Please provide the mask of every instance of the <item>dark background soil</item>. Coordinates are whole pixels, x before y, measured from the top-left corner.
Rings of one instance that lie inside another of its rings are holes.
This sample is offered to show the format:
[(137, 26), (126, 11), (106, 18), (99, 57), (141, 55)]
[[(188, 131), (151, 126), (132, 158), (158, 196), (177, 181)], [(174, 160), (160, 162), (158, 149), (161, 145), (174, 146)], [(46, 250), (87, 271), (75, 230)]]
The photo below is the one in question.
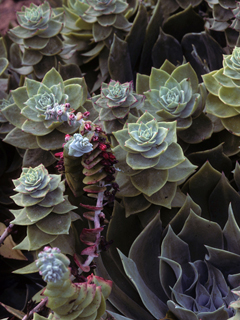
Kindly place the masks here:
[(21, 11), (21, 7), (24, 5), (28, 7), (31, 3), (34, 3), (38, 5), (42, 3), (40, 0), (19, 0), (21, 1), (13, 0), (0, 0), (0, 36), (5, 34), (7, 31), (9, 27), (9, 25), (10, 21), (12, 25), (15, 26), (17, 25), (16, 15), (16, 11)]

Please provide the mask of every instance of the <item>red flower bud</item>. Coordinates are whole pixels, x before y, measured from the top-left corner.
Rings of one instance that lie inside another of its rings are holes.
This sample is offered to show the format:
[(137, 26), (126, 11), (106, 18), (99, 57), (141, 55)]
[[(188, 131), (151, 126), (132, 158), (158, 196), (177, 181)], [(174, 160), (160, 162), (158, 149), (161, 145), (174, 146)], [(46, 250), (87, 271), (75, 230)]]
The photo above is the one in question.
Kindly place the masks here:
[(104, 150), (101, 155), (104, 159), (109, 159), (109, 153), (105, 152)]
[(109, 153), (109, 160), (112, 161), (116, 160), (116, 157), (111, 153)]
[(91, 114), (89, 113), (91, 112), (87, 111), (83, 113), (83, 117), (86, 118)]
[(98, 147), (100, 150), (105, 151), (107, 150), (107, 146), (103, 143), (100, 143)]
[(92, 141), (95, 142), (99, 141), (99, 137), (97, 136), (93, 136)]
[(87, 123), (86, 123), (84, 127), (86, 129), (84, 130), (90, 131), (91, 129), (91, 124)]
[(65, 137), (65, 142), (68, 142), (71, 137), (69, 134), (66, 134)]

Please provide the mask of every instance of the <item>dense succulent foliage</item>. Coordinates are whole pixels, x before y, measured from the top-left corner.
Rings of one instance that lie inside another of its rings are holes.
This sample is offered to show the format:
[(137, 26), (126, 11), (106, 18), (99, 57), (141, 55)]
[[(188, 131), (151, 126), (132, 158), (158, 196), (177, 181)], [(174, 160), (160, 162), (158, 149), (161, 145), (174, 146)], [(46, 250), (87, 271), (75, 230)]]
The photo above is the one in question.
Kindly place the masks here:
[[(23, 171), (19, 179), (13, 180), (17, 194), (11, 197), (17, 205), (24, 208), (11, 211), (16, 218), (11, 223), (18, 225), (22, 225), (27, 226), (27, 235), (21, 243), (16, 247), (22, 250), (37, 250), (47, 244), (55, 245), (62, 249), (63, 252), (72, 254), (71, 249), (70, 251), (72, 239), (70, 227), (71, 227), (71, 222), (79, 219), (79, 216), (71, 210), (77, 208), (69, 203), (67, 196), (63, 196), (64, 188), (64, 181), (61, 182), (61, 175), (49, 174), (42, 164), (35, 168), (23, 168)], [(64, 241), (68, 242), (70, 243), (64, 243)]]
[(82, 1), (78, 0), (68, 0), (64, 9), (66, 16), (66, 22), (62, 33), (67, 44), (76, 46), (76, 50), (80, 51), (82, 55), (82, 58), (77, 51), (73, 58), (81, 65), (87, 63), (96, 57), (101, 61), (100, 66), (100, 72), (93, 88), (93, 91), (99, 88), (101, 84), (108, 76), (107, 60), (109, 53), (109, 49), (112, 43), (114, 33), (121, 37), (131, 30), (131, 23), (129, 23), (128, 18), (136, 11), (137, 5), (137, 1), (132, 1), (133, 8), (124, 0), (99, 1), (95, 0)]
[[(181, 209), (170, 223), (168, 228), (164, 229), (158, 213), (136, 238), (129, 248), (128, 257), (119, 251), (125, 274), (120, 283), (115, 277), (119, 260), (113, 249), (110, 254), (103, 254), (97, 270), (100, 275), (108, 273), (110, 278), (117, 284), (109, 301), (128, 318), (139, 319), (156, 319), (163, 318), (168, 309), (180, 320), (189, 319), (193, 320), (202, 319), (227, 319), (235, 314), (233, 309), (227, 307), (237, 298), (230, 290), (239, 285), (239, 255), (238, 240), (240, 232), (230, 204), (227, 221), (223, 229), (217, 224), (201, 217), (201, 208), (188, 197)], [(121, 209), (117, 205), (109, 229), (109, 236), (114, 236), (117, 224), (120, 228), (119, 232), (123, 231), (125, 223), (120, 223), (122, 216)], [(131, 280), (135, 288), (135, 294), (129, 288), (127, 279)], [(131, 308), (124, 308), (125, 294), (130, 298), (128, 304)], [(118, 246), (126, 250), (126, 242), (122, 245), (118, 242)], [(120, 292), (121, 287), (121, 299), (116, 299)], [(132, 226), (138, 221), (131, 221)], [(117, 236), (115, 240), (119, 241)]]
[[(15, 20), (6, 35), (0, 35), (0, 158), (1, 189), (0, 194), (0, 262), (0, 288), (0, 301), (6, 303), (5, 308), (17, 317), (26, 318), (64, 320), (150, 320), (157, 319), (192, 320), (239, 319), (239, 300), (240, 182), (240, 127), (239, 123), (240, 52), (239, 1), (225, 0), (144, 0), (42, 0), (18, 11)], [(9, 316), (0, 303), (0, 313), (5, 319)], [(31, 298), (39, 304), (34, 310), (34, 304), (25, 304)], [(10, 291), (12, 298), (8, 305), (7, 296)], [(22, 288), (23, 279), (29, 279)]]

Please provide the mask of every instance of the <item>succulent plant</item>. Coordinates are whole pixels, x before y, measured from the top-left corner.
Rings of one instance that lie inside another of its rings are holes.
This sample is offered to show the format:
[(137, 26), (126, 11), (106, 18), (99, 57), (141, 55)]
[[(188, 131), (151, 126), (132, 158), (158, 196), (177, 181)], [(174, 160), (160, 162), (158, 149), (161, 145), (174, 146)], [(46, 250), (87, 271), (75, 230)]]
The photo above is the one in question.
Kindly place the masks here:
[[(159, 69), (152, 68), (150, 76), (138, 74), (137, 81), (137, 92), (144, 93), (147, 99), (144, 108), (148, 111), (160, 121), (170, 121), (177, 120), (177, 128), (179, 137), (186, 142), (191, 143), (198, 143), (205, 139), (210, 137), (212, 133), (212, 128), (211, 121), (202, 113), (205, 103), (207, 93), (204, 85), (198, 83), (197, 75), (189, 63), (176, 67), (167, 60)], [(201, 139), (196, 133), (194, 136), (193, 132), (197, 130), (201, 125), (201, 129), (204, 124), (208, 125), (204, 128), (206, 132), (202, 132)], [(151, 90), (145, 91), (148, 87)]]
[(139, 110), (143, 105), (144, 100), (144, 96), (137, 94), (133, 92), (133, 84), (132, 82), (121, 84), (117, 81), (112, 80), (107, 84), (102, 82), (101, 90), (101, 94), (93, 96), (92, 100), (94, 108), (99, 112), (99, 120), (103, 122), (106, 133), (110, 134), (114, 131), (121, 130), (127, 118), (129, 113), (131, 113), (134, 115), (140, 115), (137, 110)]
[(188, 176), (194, 172), (195, 167), (186, 159), (180, 146), (177, 142), (176, 127), (176, 122), (158, 122), (150, 113), (145, 112), (141, 117), (137, 118), (131, 115), (129, 116), (128, 123), (125, 124), (123, 129), (112, 133), (119, 144), (112, 150), (119, 161), (116, 167), (118, 171), (116, 181), (119, 185), (120, 191), (117, 196), (122, 197), (126, 210), (126, 216), (134, 213), (142, 211), (148, 208), (153, 204), (170, 208), (174, 202), (174, 198), (176, 194), (178, 185), (185, 181)]
[(15, 187), (14, 191), (18, 193), (11, 197), (17, 205), (24, 208), (16, 210), (11, 210), (15, 218), (12, 222), (13, 224), (27, 226), (27, 235), (21, 243), (15, 247), (22, 250), (36, 250), (41, 248), (47, 244), (56, 245), (66, 253), (73, 254), (72, 249), (74, 241), (72, 230), (70, 229), (72, 221), (79, 219), (79, 216), (71, 210), (77, 208), (69, 203), (68, 196), (63, 195), (64, 189), (65, 191), (64, 181), (61, 182), (61, 175), (49, 174), (45, 167), (42, 164), (34, 168), (24, 168), (19, 179), (13, 180)]
[(240, 64), (239, 60), (240, 52), (240, 47), (235, 47), (231, 55), (224, 55), (223, 66), (220, 70), (215, 70), (210, 73), (203, 76), (204, 83), (209, 92), (206, 103), (206, 111), (210, 114), (216, 117), (221, 120), (222, 127), (226, 129), (231, 133), (235, 135), (240, 136), (239, 115), (239, 107), (240, 105), (238, 101), (239, 87), (240, 71)]
[[(57, 67), (57, 56), (60, 60), (73, 49), (73, 46), (65, 45), (59, 36), (64, 24), (64, 17), (63, 13), (52, 9), (46, 0), (44, 3), (38, 6), (32, 3), (29, 8), (25, 6), (23, 6), (21, 11), (17, 13), (17, 18), (19, 26), (9, 30), (8, 35), (12, 41), (20, 45), (23, 51), (22, 66), (32, 66), (32, 69), (27, 69), (29, 74), (33, 70), (38, 78), (42, 79), (46, 72), (50, 70), (53, 67)], [(23, 73), (26, 69), (22, 68)]]
[[(104, 192), (104, 200), (109, 200), (113, 201), (115, 193), (118, 188), (117, 184), (112, 183), (115, 179), (113, 175), (115, 172), (114, 166), (117, 162), (116, 157), (112, 154), (107, 135), (99, 126), (92, 122), (81, 119), (81, 125), (79, 129), (80, 133), (76, 134), (72, 137), (67, 137), (67, 141), (64, 147), (63, 155), (65, 176), (68, 183), (75, 196), (81, 196), (84, 191), (88, 192), (88, 196), (95, 198), (100, 192)], [(80, 204), (86, 208), (91, 207)], [(95, 206), (92, 206), (92, 211)], [(77, 174), (78, 179), (75, 178)]]
[[(66, 6), (63, 6), (66, 16), (66, 22), (62, 33), (66, 44), (72, 45), (76, 45), (76, 50), (80, 51), (81, 55), (77, 52), (74, 55), (74, 61), (81, 66), (82, 65), (87, 63), (96, 57), (99, 59), (100, 73), (98, 73), (98, 78), (93, 85), (92, 92), (99, 88), (102, 82), (106, 80), (109, 74), (107, 65), (108, 65), (109, 50), (113, 40), (113, 35), (116, 34), (122, 38), (129, 32), (132, 24), (127, 20), (133, 15), (137, 8), (138, 2), (134, 0), (130, 4), (123, 0), (104, 1), (92, 0), (87, 1), (73, 0), (68, 0)], [(88, 72), (90, 73), (90, 67), (87, 67)]]
[(7, 69), (9, 62), (7, 58), (7, 52), (6, 47), (4, 43), (4, 41), (2, 37), (0, 37), (0, 78), (6, 69)]
[(230, 0), (226, 1), (217, 0), (211, 1), (213, 0), (206, 0), (209, 6), (212, 10), (212, 18), (205, 19), (209, 22), (211, 30), (220, 31), (224, 31), (228, 46), (234, 47), (237, 41), (239, 28), (238, 16), (239, 12), (239, 1)]
[(40, 148), (46, 150), (55, 150), (61, 148), (65, 138), (65, 134), (70, 134), (76, 132), (80, 124), (79, 124), (73, 111), (84, 111), (86, 110), (82, 107), (87, 97), (87, 90), (85, 82), (83, 78), (73, 78), (64, 81), (58, 72), (53, 67), (44, 77), (41, 83), (26, 77), (25, 85), (17, 89), (12, 91), (14, 103), (1, 110), (3, 114), (9, 122), (16, 127), (6, 136), (5, 141), (15, 146), (25, 149), (33, 149)]
[[(191, 212), (185, 223), (180, 233), (177, 236), (170, 227), (168, 232), (162, 243), (162, 252), (160, 258), (160, 280), (164, 290), (170, 299), (167, 303), (169, 309), (181, 320), (188, 318), (190, 319), (227, 319), (235, 314), (233, 309), (229, 308), (229, 304), (237, 297), (229, 290), (239, 284), (239, 268), (234, 264), (232, 259), (238, 260), (240, 252), (238, 249), (237, 243), (239, 236), (239, 227), (236, 222), (230, 204), (228, 220), (223, 230), (215, 223), (206, 220)], [(175, 273), (176, 279), (169, 286), (169, 280), (171, 272)], [(209, 233), (205, 235), (207, 224)], [(178, 257), (178, 252), (181, 252), (181, 257)], [(233, 240), (232, 234), (236, 234)], [(193, 242), (193, 232), (195, 240)], [(204, 244), (206, 249), (201, 246)], [(224, 240), (226, 243), (224, 247)]]
[(9, 97), (6, 93), (2, 92), (0, 95), (3, 96), (1, 100), (0, 98), (0, 134), (1, 138), (4, 138), (13, 128), (14, 130), (14, 126), (11, 124), (9, 122), (4, 115), (3, 116), (2, 109), (3, 109), (9, 105), (13, 103), (13, 99), (11, 95)]
[(112, 285), (111, 281), (105, 280), (100, 277), (92, 275), (88, 276), (86, 282), (78, 283), (72, 283), (70, 279), (70, 270), (69, 268), (70, 260), (57, 248), (44, 247), (44, 251), (40, 252), (36, 261), (36, 265), (47, 284), (46, 288), (43, 290), (42, 295), (48, 297), (47, 306), (55, 313), (49, 315), (48, 319), (56, 320), (57, 319), (61, 320), (74, 319), (80, 320), (81, 319), (87, 319), (91, 320), (100, 319), (103, 314), (104, 314), (106, 306), (106, 300), (110, 294)]
[[(117, 272), (119, 260), (113, 247), (110, 254), (101, 253), (101, 261), (97, 262), (97, 275), (107, 275), (116, 284), (108, 301), (125, 316), (134, 319), (162, 319), (170, 310), (178, 320), (217, 319), (227, 319), (234, 314), (233, 308), (229, 308), (230, 303), (238, 298), (230, 290), (239, 285), (239, 253), (238, 241), (240, 234), (240, 230), (235, 220), (230, 204), (227, 221), (223, 229), (216, 223), (201, 217), (201, 208), (188, 196), (185, 203), (171, 221), (168, 226), (164, 229), (158, 213), (135, 239), (128, 250), (129, 243), (125, 241), (121, 244), (121, 238), (115, 237), (117, 224), (121, 230), (116, 232), (123, 232), (124, 222), (119, 210), (115, 211), (109, 226), (107, 241), (110, 237), (117, 242), (116, 245), (126, 252), (124, 254), (118, 249), (125, 273), (120, 282), (117, 278), (121, 269)], [(137, 220), (131, 222), (132, 232), (137, 230)], [(135, 293), (128, 285), (128, 278), (135, 287)], [(123, 307), (128, 300), (128, 308)], [(232, 238), (232, 234), (237, 235)]]
[(7, 49), (3, 37), (0, 37), (0, 99), (3, 94), (3, 92), (7, 91), (8, 85), (8, 76), (6, 73), (7, 68), (9, 64), (7, 53)]

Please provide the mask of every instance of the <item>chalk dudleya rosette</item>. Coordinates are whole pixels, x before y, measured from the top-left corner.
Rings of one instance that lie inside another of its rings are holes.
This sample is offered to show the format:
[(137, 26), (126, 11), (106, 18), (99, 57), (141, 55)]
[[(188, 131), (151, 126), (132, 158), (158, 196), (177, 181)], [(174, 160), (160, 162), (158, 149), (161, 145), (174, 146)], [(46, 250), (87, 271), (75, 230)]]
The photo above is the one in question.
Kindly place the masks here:
[(21, 243), (15, 247), (22, 250), (36, 250), (48, 244), (61, 248), (63, 252), (73, 254), (71, 247), (74, 243), (72, 235), (71, 225), (72, 221), (79, 219), (79, 216), (71, 210), (77, 208), (69, 203), (68, 196), (63, 195), (64, 189), (65, 191), (64, 181), (61, 182), (61, 175), (49, 174), (47, 170), (42, 164), (34, 168), (23, 168), (20, 178), (13, 181), (15, 187), (14, 191), (18, 193), (11, 197), (17, 205), (24, 208), (16, 210), (11, 210), (15, 218), (11, 223), (18, 225), (27, 226), (27, 235)]
[(114, 131), (122, 129), (123, 126), (127, 119), (128, 114), (132, 113), (135, 115), (140, 115), (137, 110), (143, 107), (144, 100), (144, 96), (133, 92), (133, 82), (127, 82), (122, 84), (118, 81), (112, 80), (107, 84), (102, 82), (101, 90), (101, 94), (92, 97), (93, 106), (99, 113), (99, 120), (103, 121), (105, 130), (107, 133), (111, 133)]
[(75, 110), (85, 112), (83, 105), (87, 97), (87, 88), (84, 78), (73, 78), (64, 81), (56, 69), (52, 68), (44, 77), (41, 83), (26, 77), (25, 85), (17, 89), (12, 91), (14, 103), (3, 109), (2, 112), (8, 121), (15, 126), (5, 139), (6, 142), (24, 149), (33, 149), (40, 148), (44, 150), (55, 150), (62, 147), (65, 140), (65, 134), (72, 134), (77, 131), (80, 124), (76, 121)]
[(115, 180), (119, 185), (120, 191), (117, 196), (122, 197), (127, 215), (143, 211), (149, 208), (152, 204), (162, 206), (169, 208), (174, 204), (174, 197), (178, 191), (177, 186), (187, 179), (187, 177), (194, 172), (196, 166), (192, 165), (184, 155), (180, 146), (177, 142), (176, 126), (176, 122), (158, 122), (150, 113), (146, 112), (139, 118), (130, 115), (127, 122), (122, 129), (113, 133), (119, 145), (114, 148), (113, 152), (119, 162), (116, 167), (119, 171)]
[(84, 154), (89, 152), (93, 150), (93, 146), (92, 144), (87, 137), (83, 137), (80, 133), (75, 133), (71, 139), (67, 142), (68, 148), (68, 155), (76, 157), (80, 157)]
[[(189, 63), (184, 64), (177, 67), (166, 60), (160, 69), (152, 68), (150, 76), (138, 74), (137, 79), (137, 92), (144, 93), (147, 99), (143, 108), (148, 111), (160, 121), (177, 121), (177, 126), (178, 134), (182, 140), (188, 143), (197, 143), (210, 136), (212, 132), (212, 125), (210, 120), (202, 113), (205, 103), (207, 93), (204, 85), (199, 83), (196, 73)], [(201, 135), (201, 140), (196, 134), (194, 138), (193, 132), (197, 130), (197, 125), (199, 128), (199, 123), (204, 124), (204, 130)], [(195, 125), (194, 120), (197, 119), (197, 124)], [(189, 130), (193, 130), (192, 135)], [(145, 88), (149, 88), (148, 92)]]
[[(184, 205), (170, 223), (164, 231), (159, 214), (145, 227), (132, 244), (127, 257), (119, 251), (125, 272), (128, 278), (134, 285), (144, 305), (144, 311), (140, 305), (138, 311), (125, 309), (125, 317), (136, 319), (163, 319), (168, 309), (180, 320), (210, 320), (217, 319), (226, 320), (234, 315), (234, 311), (231, 307), (231, 302), (237, 300), (237, 296), (231, 290), (239, 286), (240, 276), (240, 268), (239, 264), (240, 252), (238, 243), (240, 235), (240, 230), (233, 213), (231, 205), (229, 205), (228, 218), (223, 230), (217, 223), (201, 217), (201, 208), (196, 204), (188, 197), (188, 205)], [(103, 257), (107, 271), (110, 266), (105, 261)], [(120, 309), (121, 305), (119, 301), (116, 307)], [(147, 310), (149, 314), (141, 315)], [(104, 270), (100, 265), (99, 272)]]
[[(106, 280), (100, 277), (92, 275), (88, 276), (86, 282), (78, 283), (72, 283), (70, 279), (70, 270), (68, 267), (71, 261), (57, 248), (45, 247), (43, 251), (38, 254), (39, 259), (35, 261), (37, 267), (44, 280), (47, 282), (47, 286), (43, 290), (42, 295), (48, 297), (47, 307), (48, 307), (54, 312), (49, 315), (48, 319), (57, 320), (81, 320), (91, 320), (100, 319), (104, 313), (106, 308), (106, 300), (110, 294), (112, 286), (112, 281)], [(47, 318), (34, 314), (34, 320)]]
[(220, 70), (215, 70), (210, 73), (203, 76), (203, 80), (207, 89), (209, 92), (206, 102), (206, 111), (216, 117), (221, 121), (222, 127), (226, 129), (231, 133), (235, 135), (240, 136), (240, 105), (239, 101), (240, 87), (240, 47), (235, 47), (231, 55), (224, 55), (223, 66)]

